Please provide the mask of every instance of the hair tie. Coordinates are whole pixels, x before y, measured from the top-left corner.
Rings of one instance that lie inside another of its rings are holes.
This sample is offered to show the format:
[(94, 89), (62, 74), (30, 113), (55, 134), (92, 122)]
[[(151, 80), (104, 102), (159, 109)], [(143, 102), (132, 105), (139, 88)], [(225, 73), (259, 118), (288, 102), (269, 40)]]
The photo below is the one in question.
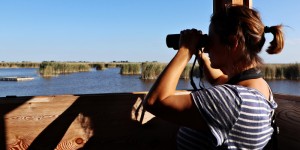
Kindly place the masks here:
[(264, 29), (265, 34), (266, 33), (270, 33), (271, 31), (271, 27), (265, 26)]

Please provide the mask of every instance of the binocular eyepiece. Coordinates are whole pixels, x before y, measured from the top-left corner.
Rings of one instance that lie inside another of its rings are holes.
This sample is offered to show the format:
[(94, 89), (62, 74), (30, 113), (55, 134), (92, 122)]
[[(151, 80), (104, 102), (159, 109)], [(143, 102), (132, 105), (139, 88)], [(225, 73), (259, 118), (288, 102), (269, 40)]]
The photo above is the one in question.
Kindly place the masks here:
[[(180, 34), (168, 34), (166, 38), (166, 43), (168, 48), (173, 48), (174, 50), (178, 50), (179, 48), (179, 46)], [(208, 38), (207, 34), (201, 34), (201, 36), (199, 42), (197, 44), (197, 48), (200, 49), (207, 46), (208, 42)], [(200, 32), (202, 33), (201, 30)]]

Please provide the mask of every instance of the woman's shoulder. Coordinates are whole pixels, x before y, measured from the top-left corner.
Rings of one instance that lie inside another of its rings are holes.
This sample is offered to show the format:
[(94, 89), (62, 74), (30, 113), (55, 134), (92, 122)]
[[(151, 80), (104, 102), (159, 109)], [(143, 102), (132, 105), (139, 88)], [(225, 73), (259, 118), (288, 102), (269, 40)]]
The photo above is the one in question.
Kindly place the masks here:
[(239, 87), (235, 85), (224, 84), (222, 85), (218, 85), (214, 86), (204, 89), (192, 92), (192, 96), (194, 100), (213, 101), (213, 102), (222, 101), (241, 101), (240, 91), (242, 87)]
[(277, 106), (277, 104), (274, 99), (273, 96), (271, 89), (269, 89), (270, 93), (270, 95), (268, 99), (258, 90), (254, 88), (244, 86), (240, 85), (234, 85), (226, 84), (221, 86), (225, 87), (229, 87), (230, 88), (237, 93), (238, 96), (240, 97), (241, 101), (245, 101), (259, 103), (263, 103), (267, 105), (273, 107), (271, 108), (276, 108)]
[[(237, 85), (225, 84), (221, 84), (223, 85), (216, 85), (203, 90), (203, 91), (208, 92), (220, 92), (224, 94), (229, 93), (233, 93), (231, 92), (238, 94), (238, 93), (243, 91), (247, 91), (246, 87), (241, 86)], [(201, 92), (201, 90), (198, 91)]]
[(259, 99), (266, 100), (266, 99), (262, 93), (256, 89), (253, 88), (240, 85), (233, 85), (229, 84), (225, 84), (223, 85), (219, 85), (221, 86), (216, 88), (227, 88), (235, 92), (236, 92), (236, 94), (240, 97), (242, 98), (240, 99), (248, 98), (250, 97), (254, 99)]
[(265, 100), (265, 98), (258, 90), (251, 88), (239, 85), (223, 84), (222, 85), (218, 85), (210, 87), (209, 88), (193, 92), (193, 95), (199, 95), (212, 98), (212, 97), (216, 98), (225, 97), (237, 98), (243, 100), (241, 99), (250, 98), (260, 100)]
[(223, 90), (234, 92), (238, 92), (236, 93), (240, 95), (240, 94), (244, 95), (242, 94), (253, 95), (257, 95), (257, 94), (262, 96), (263, 99), (263, 94), (259, 91), (258, 90), (253, 88), (240, 85), (225, 84), (221, 85), (213, 86), (212, 88), (217, 90), (221, 90), (225, 91)]
[[(240, 85), (222, 84), (223, 85), (218, 85), (210, 87), (205, 89), (192, 92), (193, 95), (200, 95), (206, 97), (214, 97), (218, 98), (219, 97), (235, 97), (241, 99), (250, 98), (260, 100), (266, 100), (266, 99), (262, 93), (256, 89), (253, 88)], [(271, 101), (273, 100), (272, 96), (271, 98), (270, 97)]]

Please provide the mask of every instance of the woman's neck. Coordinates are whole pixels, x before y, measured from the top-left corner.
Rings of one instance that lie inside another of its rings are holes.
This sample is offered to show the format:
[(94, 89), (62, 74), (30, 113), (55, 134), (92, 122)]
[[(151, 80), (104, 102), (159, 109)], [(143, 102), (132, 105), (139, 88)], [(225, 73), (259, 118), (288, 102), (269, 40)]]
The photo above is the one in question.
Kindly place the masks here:
[(258, 66), (255, 64), (251, 64), (251, 65), (243, 67), (236, 67), (233, 65), (230, 67), (225, 68), (221, 68), (222, 72), (227, 75), (228, 75), (228, 79), (230, 79), (235, 76), (243, 72), (244, 71), (248, 70), (252, 68), (256, 68)]

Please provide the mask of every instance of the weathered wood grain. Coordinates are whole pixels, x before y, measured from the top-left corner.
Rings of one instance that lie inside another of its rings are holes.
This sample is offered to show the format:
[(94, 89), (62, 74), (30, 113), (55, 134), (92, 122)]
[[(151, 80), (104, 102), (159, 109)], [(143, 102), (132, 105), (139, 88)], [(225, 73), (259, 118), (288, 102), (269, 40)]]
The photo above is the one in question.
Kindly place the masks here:
[(278, 108), (276, 110), (276, 121), (279, 127), (279, 132), (278, 139), (279, 149), (299, 149), (300, 147), (300, 97), (298, 96), (285, 95), (275, 94), (275, 99), (278, 104)]
[[(6, 107), (4, 106), (12, 105), (16, 106), (16, 108), (6, 113), (3, 117), (5, 125), (6, 135), (6, 143), (8, 148), (13, 149), (24, 149), (28, 148), (30, 144), (34, 141), (34, 139), (40, 135), (42, 131), (52, 123), (56, 119), (70, 106), (74, 103), (78, 96), (50, 96), (48, 97), (34, 97), (30, 98), (24, 102), (21, 102), (21, 105), (18, 105), (17, 100), (12, 99), (2, 100), (1, 106)], [(75, 141), (71, 139), (77, 137), (82, 139), (87, 142), (88, 138), (80, 125), (79, 119), (76, 119), (68, 125), (69, 130), (66, 130), (66, 135), (61, 141)], [(77, 144), (75, 148), (79, 148), (83, 146), (83, 142), (79, 144), (71, 142)], [(51, 138), (51, 134), (47, 137)], [(55, 133), (55, 131), (52, 132)], [(64, 142), (61, 143), (64, 144)]]
[(1, 149), (63, 149), (120, 149), (124, 148), (129, 149), (139, 149), (144, 146), (144, 149), (174, 149), (175, 143), (175, 135), (178, 127), (177, 126), (161, 120), (157, 118), (153, 119), (146, 124), (142, 125), (135, 121), (131, 120), (131, 110), (133, 105), (138, 98), (143, 98), (145, 94), (128, 94), (114, 94), (84, 95), (76, 96), (70, 95), (52, 96), (30, 97), (0, 98), (1, 126), (0, 134), (1, 138), (0, 143)]
[[(145, 96), (145, 93), (121, 93), (119, 94), (79, 95), (67, 95), (49, 96), (27, 97), (5, 98), (0, 98), (0, 149), (57, 149), (136, 149), (175, 149), (176, 134), (178, 126), (164, 121), (156, 117), (143, 125), (131, 120), (131, 109), (136, 100)], [(280, 149), (297, 149), (300, 145), (300, 96), (280, 95), (276, 94), (275, 99), (279, 106), (276, 111), (277, 117), (277, 122), (280, 128), (280, 133), (278, 136)]]

